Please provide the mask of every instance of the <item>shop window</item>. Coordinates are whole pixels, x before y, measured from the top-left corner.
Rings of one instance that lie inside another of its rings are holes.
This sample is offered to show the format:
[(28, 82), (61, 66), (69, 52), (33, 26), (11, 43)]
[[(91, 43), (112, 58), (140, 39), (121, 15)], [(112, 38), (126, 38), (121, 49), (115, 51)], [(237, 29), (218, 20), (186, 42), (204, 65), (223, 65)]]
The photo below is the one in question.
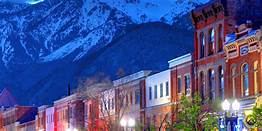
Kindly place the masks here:
[(219, 68), (219, 89), (220, 97), (223, 101), (224, 97), (224, 72), (222, 66), (219, 66), (218, 70)]
[(209, 80), (209, 100), (214, 101), (215, 99), (215, 73), (213, 69), (210, 69), (208, 75), (209, 73), (209, 78), (208, 76)]
[(205, 85), (204, 74), (202, 70), (200, 73), (200, 87), (199, 85), (200, 89), (200, 93), (202, 101), (203, 103), (205, 99)]
[(190, 95), (191, 93), (190, 79), (190, 75), (188, 74), (189, 75), (185, 75), (185, 89), (186, 95)]
[(254, 91), (256, 95), (258, 92), (258, 61), (255, 61), (254, 64)]
[(233, 97), (234, 99), (236, 96), (236, 68), (234, 65), (231, 69), (231, 77), (232, 81), (231, 79), (232, 83), (232, 89), (233, 93), (232, 91)]

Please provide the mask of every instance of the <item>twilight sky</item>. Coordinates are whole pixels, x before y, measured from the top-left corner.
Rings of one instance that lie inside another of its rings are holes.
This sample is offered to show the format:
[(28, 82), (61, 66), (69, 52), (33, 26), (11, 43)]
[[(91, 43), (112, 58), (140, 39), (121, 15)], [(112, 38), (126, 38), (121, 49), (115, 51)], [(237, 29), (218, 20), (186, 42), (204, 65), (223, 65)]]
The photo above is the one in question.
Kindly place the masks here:
[(22, 3), (35, 4), (39, 2), (45, 1), (43, 0), (0, 0), (0, 2), (5, 1), (7, 1), (17, 3)]

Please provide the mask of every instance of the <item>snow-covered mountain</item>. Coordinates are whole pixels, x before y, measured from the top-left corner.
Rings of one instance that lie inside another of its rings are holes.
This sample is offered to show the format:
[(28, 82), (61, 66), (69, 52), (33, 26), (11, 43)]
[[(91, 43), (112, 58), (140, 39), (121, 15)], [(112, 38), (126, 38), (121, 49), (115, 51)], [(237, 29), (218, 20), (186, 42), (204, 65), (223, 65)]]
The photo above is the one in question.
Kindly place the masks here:
[[(0, 0), (0, 65), (0, 84), (1, 88), (7, 86), (13, 88), (14, 92), (18, 92), (22, 90), (37, 94), (36, 88), (40, 88), (38, 83), (45, 84), (43, 90), (52, 86), (47, 84), (53, 73), (61, 68), (61, 63), (82, 63), (81, 61), (89, 62), (94, 59), (92, 56), (98, 52), (106, 48), (123, 36), (128, 34), (130, 29), (136, 25), (153, 22), (161, 22), (170, 25), (170, 28), (192, 29), (188, 16), (188, 13), (194, 8), (199, 5), (207, 2), (209, 0), (43, 0), (32, 0), (24, 3), (18, 2), (13, 3), (11, 0)], [(60, 86), (64, 85), (74, 77), (81, 77), (79, 76), (69, 76), (80, 74), (81, 70), (76, 72), (72, 73), (68, 73), (67, 80), (63, 82)], [(21, 78), (27, 75), (34, 77), (34, 79)], [(139, 40), (140, 38), (132, 38)], [(35, 70), (41, 70), (41, 72)]]

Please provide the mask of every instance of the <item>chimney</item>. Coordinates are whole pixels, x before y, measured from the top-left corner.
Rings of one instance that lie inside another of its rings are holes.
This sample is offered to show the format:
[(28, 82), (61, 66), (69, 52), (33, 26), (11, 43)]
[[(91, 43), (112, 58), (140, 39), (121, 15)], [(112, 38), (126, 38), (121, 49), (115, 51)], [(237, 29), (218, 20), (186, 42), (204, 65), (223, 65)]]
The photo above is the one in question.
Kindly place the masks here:
[(252, 21), (251, 20), (247, 20), (246, 22), (247, 28), (252, 28)]
[(71, 91), (70, 82), (68, 84), (68, 96), (72, 95), (71, 94)]
[(238, 25), (235, 25), (235, 33), (238, 33), (239, 32)]

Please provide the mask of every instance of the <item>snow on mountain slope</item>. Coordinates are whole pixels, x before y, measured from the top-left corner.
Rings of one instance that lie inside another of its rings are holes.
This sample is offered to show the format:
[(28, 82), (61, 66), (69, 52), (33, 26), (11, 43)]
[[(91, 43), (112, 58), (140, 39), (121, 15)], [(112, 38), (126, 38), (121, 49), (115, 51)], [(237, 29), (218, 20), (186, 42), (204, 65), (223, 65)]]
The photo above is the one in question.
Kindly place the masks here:
[(160, 21), (163, 16), (167, 21), (166, 22), (166, 23), (171, 24), (173, 23), (173, 18), (177, 16), (181, 16), (186, 14), (194, 8), (197, 6), (195, 5), (203, 4), (209, 1), (210, 0), (100, 0), (122, 11), (131, 17), (134, 21), (134, 22), (139, 23), (151, 22)]
[(11, 61), (16, 64), (14, 52), (18, 54), (22, 53), (17, 51), (17, 45), (8, 44), (7, 38), (13, 33), (15, 33), (18, 40), (17, 44), (22, 46), (24, 50), (20, 50), (30, 58), (29, 62), (47, 62), (62, 59), (74, 52), (81, 50), (73, 60), (78, 60), (94, 47), (98, 46), (103, 47), (112, 41), (116, 37), (118, 32), (123, 32), (124, 27), (133, 23), (142, 23), (160, 21), (170, 24), (174, 23), (178, 18), (188, 13), (191, 9), (200, 4), (207, 2), (207, 0), (155, 0), (91, 0), (63, 0), (59, 1), (53, 0), (46, 1), (31, 5), (6, 3), (0, 3), (0, 15), (4, 17), (0, 17), (1, 24), (0, 29), (3, 33), (0, 37), (2, 50), (2, 60), (7, 68)]
[[(161, 30), (161, 28), (168, 28), (172, 30), (176, 29), (169, 25), (180, 23), (179, 26), (187, 28), (191, 23), (189, 19), (182, 17), (186, 14), (194, 7), (207, 1), (208, 0), (45, 0), (41, 2), (32, 4), (4, 2), (0, 1), (0, 71), (0, 89), (6, 86), (11, 88), (15, 92), (17, 97), (22, 97), (26, 96), (30, 97), (34, 94), (34, 98), (38, 98), (47, 91), (53, 91), (55, 86), (57, 91), (61, 91), (58, 98), (67, 91), (59, 89), (61, 88), (77, 77), (81, 77), (80, 73), (82, 68), (78, 68), (79, 61), (91, 62), (96, 58), (90, 56), (95, 56), (98, 52), (113, 45), (114, 41), (130, 33), (130, 28), (142, 23), (150, 24), (150, 22), (159, 21), (170, 24), (167, 26), (160, 26), (161, 34), (166, 34), (166, 30)], [(139, 41), (133, 44), (140, 43), (136, 49), (141, 49), (140, 46), (143, 46), (144, 41), (140, 41), (142, 39), (134, 37), (133, 39)], [(149, 31), (138, 37), (144, 37), (154, 31), (154, 27), (150, 27)], [(137, 66), (143, 64), (144, 60), (140, 60), (134, 68), (139, 71), (141, 66)], [(112, 70), (117, 70), (117, 63), (119, 56), (112, 60), (116, 63)], [(95, 63), (91, 69), (93, 71), (102, 70), (101, 67), (95, 67)], [(71, 72), (67, 70), (72, 67), (72, 63), (75, 65)], [(150, 60), (152, 55), (147, 55), (146, 60)], [(128, 63), (124, 62), (123, 66), (129, 67)], [(148, 43), (150, 43), (150, 37), (147, 37)], [(170, 39), (166, 37), (161, 37), (161, 39)], [(44, 96), (41, 96), (41, 100), (45, 100)], [(110, 66), (106, 70), (111, 71)], [(162, 42), (159, 38), (158, 43)], [(20, 92), (26, 92), (26, 95)], [(32, 98), (23, 98), (27, 100)]]

